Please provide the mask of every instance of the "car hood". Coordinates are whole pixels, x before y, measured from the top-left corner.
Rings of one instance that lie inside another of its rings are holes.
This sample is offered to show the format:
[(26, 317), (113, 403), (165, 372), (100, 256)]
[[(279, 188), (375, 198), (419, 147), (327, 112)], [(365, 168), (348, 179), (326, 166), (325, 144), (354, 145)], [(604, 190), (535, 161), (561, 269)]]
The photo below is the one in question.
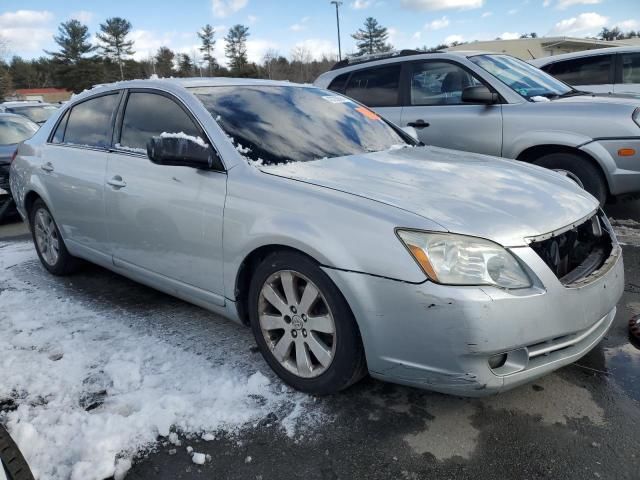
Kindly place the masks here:
[[(555, 231), (587, 216), (598, 208), (597, 200), (565, 177), (553, 172), (517, 161), (433, 147), (409, 147), (374, 153), (260, 167), (266, 173), (337, 190), (387, 204), (417, 214), (434, 222), (451, 232), (487, 238), (506, 246), (526, 245), (525, 238)], [(415, 225), (397, 225), (401, 227), (415, 227)]]

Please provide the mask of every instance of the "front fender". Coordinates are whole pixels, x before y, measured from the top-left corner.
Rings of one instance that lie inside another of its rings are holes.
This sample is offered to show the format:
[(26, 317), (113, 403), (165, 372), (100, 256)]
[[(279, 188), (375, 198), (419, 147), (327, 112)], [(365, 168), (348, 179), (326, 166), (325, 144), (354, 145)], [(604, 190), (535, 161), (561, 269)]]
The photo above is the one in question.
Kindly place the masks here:
[(242, 175), (242, 169), (229, 171), (228, 190), (224, 220), (224, 272), (225, 292), (228, 298), (234, 298), (237, 274), (244, 260), (255, 250), (265, 246), (280, 245), (298, 250), (310, 256), (322, 265), (336, 269), (358, 272), (413, 283), (423, 283), (427, 278), (396, 236), (394, 228), (403, 227), (442, 231), (442, 227), (418, 215), (378, 202), (322, 187), (264, 174)]

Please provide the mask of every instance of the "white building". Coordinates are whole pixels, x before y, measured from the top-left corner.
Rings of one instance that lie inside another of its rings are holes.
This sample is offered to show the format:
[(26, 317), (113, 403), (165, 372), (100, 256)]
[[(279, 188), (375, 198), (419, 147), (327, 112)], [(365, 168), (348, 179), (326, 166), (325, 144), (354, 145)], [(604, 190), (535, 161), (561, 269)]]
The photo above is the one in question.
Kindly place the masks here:
[(447, 50), (477, 50), (504, 53), (526, 60), (561, 54), (601, 48), (634, 45), (640, 46), (640, 38), (635, 38), (616, 41), (607, 41), (585, 38), (559, 37), (541, 37), (537, 38), (530, 38), (507, 40), (477, 41), (463, 44), (448, 48)]

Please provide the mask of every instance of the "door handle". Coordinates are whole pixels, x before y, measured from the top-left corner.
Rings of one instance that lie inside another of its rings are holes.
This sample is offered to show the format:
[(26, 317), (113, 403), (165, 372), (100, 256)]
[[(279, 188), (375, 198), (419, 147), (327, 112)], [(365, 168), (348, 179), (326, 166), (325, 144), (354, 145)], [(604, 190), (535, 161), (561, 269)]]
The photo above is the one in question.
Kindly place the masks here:
[(419, 119), (414, 122), (408, 122), (407, 126), (419, 129), (425, 128), (430, 126), (430, 124), (421, 119)]
[(107, 182), (108, 184), (116, 189), (124, 188), (127, 184), (126, 183), (122, 178), (121, 176), (117, 175), (111, 179)]
[(43, 164), (42, 164), (40, 168), (44, 171), (47, 172), (52, 172), (54, 169), (53, 164), (52, 166), (51, 162), (47, 162)]

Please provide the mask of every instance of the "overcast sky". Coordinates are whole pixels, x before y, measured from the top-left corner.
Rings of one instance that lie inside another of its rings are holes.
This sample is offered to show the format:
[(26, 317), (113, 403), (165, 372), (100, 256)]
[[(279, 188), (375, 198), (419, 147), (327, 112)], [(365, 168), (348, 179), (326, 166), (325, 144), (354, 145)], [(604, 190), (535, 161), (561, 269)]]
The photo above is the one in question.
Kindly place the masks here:
[[(76, 18), (89, 25), (92, 36), (104, 19), (111, 16), (125, 16), (133, 25), (132, 37), (135, 41), (136, 58), (146, 58), (163, 44), (175, 50), (194, 53), (199, 43), (195, 33), (205, 22), (216, 26), (218, 56), (223, 60), (223, 37), (230, 26), (240, 23), (250, 26), (249, 56), (251, 60), (260, 61), (267, 49), (275, 49), (285, 56), (296, 46), (307, 46), (314, 56), (337, 52), (335, 10), (328, 0), (183, 0), (176, 2), (161, 2), (157, 0), (116, 0), (93, 2), (86, 0), (1, 0), (0, 5), (0, 34), (9, 43), (9, 53), (31, 58), (43, 55), (43, 49), (55, 49), (52, 38), (59, 23), (70, 18)], [(604, 27), (618, 26), (624, 30), (640, 29), (640, 0), (345, 0), (340, 10), (343, 52), (351, 52), (355, 46), (350, 34), (360, 27), (367, 16), (372, 16), (389, 29), (391, 43), (398, 48), (412, 48), (461, 41), (514, 38), (525, 32), (535, 32), (542, 36), (594, 36)]]

